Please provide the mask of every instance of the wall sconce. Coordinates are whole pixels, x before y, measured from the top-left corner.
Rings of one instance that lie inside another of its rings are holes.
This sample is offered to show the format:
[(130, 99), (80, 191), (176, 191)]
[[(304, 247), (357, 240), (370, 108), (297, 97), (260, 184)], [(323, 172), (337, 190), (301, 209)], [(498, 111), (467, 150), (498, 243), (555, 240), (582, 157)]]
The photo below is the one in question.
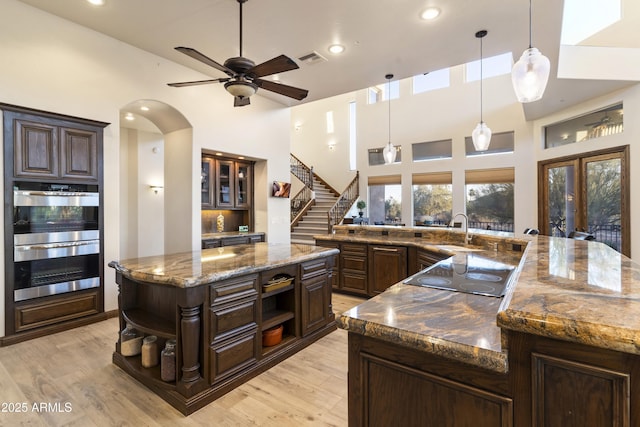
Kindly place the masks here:
[(330, 139), (332, 140), (329, 140), (328, 144), (329, 150), (334, 150), (336, 145), (336, 141), (334, 139)]
[(158, 194), (159, 191), (163, 189), (163, 186), (153, 185), (149, 185), (150, 189), (156, 194)]

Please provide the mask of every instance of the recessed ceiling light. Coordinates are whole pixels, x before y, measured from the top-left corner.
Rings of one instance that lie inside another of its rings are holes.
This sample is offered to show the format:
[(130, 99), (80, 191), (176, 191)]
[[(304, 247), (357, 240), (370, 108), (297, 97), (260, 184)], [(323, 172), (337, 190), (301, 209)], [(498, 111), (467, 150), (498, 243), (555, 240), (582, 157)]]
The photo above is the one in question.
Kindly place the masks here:
[(145, 106), (141, 106), (140, 109), (142, 111), (149, 111), (149, 107)]
[(125, 119), (129, 121), (131, 121), (135, 120), (134, 115), (133, 117), (132, 113), (128, 113), (125, 115)]
[(432, 20), (436, 18), (440, 15), (440, 9), (439, 9), (435, 7), (430, 7), (428, 8), (422, 12), (421, 17), (424, 20)]
[(345, 48), (343, 45), (335, 44), (331, 45), (330, 45), (328, 49), (330, 53), (335, 54), (339, 54), (343, 52), (344, 52)]
[(105, 0), (87, 0), (87, 2), (95, 6), (103, 6), (105, 4)]

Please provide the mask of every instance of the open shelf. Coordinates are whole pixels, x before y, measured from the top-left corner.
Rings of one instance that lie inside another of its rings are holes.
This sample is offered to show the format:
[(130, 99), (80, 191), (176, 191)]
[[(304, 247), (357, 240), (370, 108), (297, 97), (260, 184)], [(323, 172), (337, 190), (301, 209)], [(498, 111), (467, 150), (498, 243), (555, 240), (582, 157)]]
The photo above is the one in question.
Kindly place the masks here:
[(294, 283), (293, 283), (281, 288), (275, 289), (271, 291), (263, 291), (262, 294), (262, 299), (266, 298), (288, 291), (294, 289)]
[(266, 356), (278, 350), (289, 346), (290, 343), (296, 339), (296, 337), (292, 335), (285, 335), (287, 336), (283, 336), (283, 338), (281, 342), (276, 345), (267, 347), (262, 347), (262, 356)]
[(132, 356), (123, 356), (116, 353), (114, 356), (114, 362), (115, 362), (126, 370), (140, 377), (153, 381), (154, 385), (158, 387), (171, 390), (175, 390), (176, 385), (176, 381), (166, 382), (161, 380), (161, 364), (150, 368), (146, 368), (142, 366), (140, 355)]
[(263, 331), (294, 318), (294, 312), (290, 311), (278, 310), (274, 310), (263, 313), (262, 320), (262, 329)]
[(135, 329), (148, 335), (154, 335), (165, 338), (175, 338), (176, 328), (173, 323), (150, 312), (136, 308), (124, 310), (123, 309), (122, 314), (125, 322), (131, 324)]

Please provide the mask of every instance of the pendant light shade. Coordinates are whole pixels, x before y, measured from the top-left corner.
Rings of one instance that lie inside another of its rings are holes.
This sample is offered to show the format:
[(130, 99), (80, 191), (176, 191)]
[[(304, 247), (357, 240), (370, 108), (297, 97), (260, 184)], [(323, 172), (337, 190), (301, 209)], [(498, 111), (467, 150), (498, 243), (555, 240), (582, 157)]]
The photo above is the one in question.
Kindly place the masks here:
[(525, 50), (520, 58), (514, 65), (512, 72), (512, 81), (515, 93), (519, 102), (524, 103), (532, 102), (541, 99), (545, 90), (547, 84), (550, 71), (550, 61), (537, 49), (532, 47), (531, 0), (529, 1), (529, 48)]
[(482, 52), (482, 38), (487, 35), (487, 30), (481, 30), (476, 33), (475, 36), (480, 39), (480, 121), (476, 126), (472, 133), (472, 139), (474, 147), (476, 151), (484, 151), (488, 150), (490, 143), (492, 132), (491, 130), (482, 119), (482, 83), (483, 79), (482, 60), (483, 59)]
[(472, 133), (472, 138), (474, 146), (477, 151), (484, 151), (488, 150), (490, 143), (492, 132), (490, 128), (481, 120), (476, 126)]
[(396, 159), (396, 155), (397, 151), (395, 146), (391, 142), (391, 111), (390, 107), (391, 102), (390, 83), (391, 79), (394, 77), (393, 74), (388, 74), (384, 76), (388, 81), (387, 97), (388, 105), (388, 109), (389, 115), (388, 120), (389, 136), (388, 143), (383, 149), (383, 156), (385, 164), (390, 164), (394, 163)]

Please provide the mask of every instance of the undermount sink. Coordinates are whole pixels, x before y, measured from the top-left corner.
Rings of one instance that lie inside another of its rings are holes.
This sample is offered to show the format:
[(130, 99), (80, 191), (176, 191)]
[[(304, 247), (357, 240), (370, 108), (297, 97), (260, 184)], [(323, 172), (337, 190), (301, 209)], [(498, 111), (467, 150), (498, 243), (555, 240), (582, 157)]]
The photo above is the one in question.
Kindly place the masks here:
[(438, 248), (454, 252), (471, 252), (480, 251), (484, 250), (482, 248), (465, 246), (461, 245), (445, 244), (441, 245), (437, 245)]

